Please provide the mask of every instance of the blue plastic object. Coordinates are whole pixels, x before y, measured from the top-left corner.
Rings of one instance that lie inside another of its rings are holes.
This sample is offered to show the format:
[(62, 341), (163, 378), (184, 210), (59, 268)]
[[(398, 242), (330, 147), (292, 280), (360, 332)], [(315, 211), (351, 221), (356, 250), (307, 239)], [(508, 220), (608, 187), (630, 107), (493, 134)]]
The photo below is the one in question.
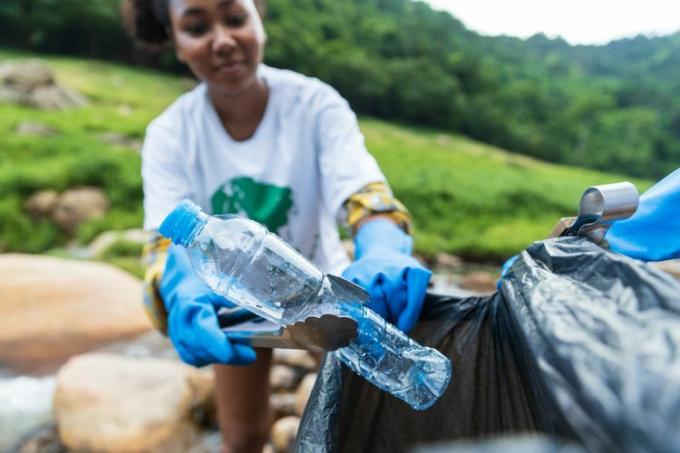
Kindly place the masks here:
[(514, 263), (516, 262), (519, 256), (519, 254), (517, 255), (512, 256), (506, 260), (502, 266), (500, 274), (500, 278), (496, 281), (496, 286), (499, 291), (501, 288), (501, 284), (502, 280), (505, 276)]
[(220, 307), (231, 307), (235, 306), (223, 297), (215, 293), (200, 279), (191, 266), (187, 253), (184, 248), (173, 245), (169, 248), (166, 266), (159, 287), (160, 294), (168, 312), (168, 334), (178, 354), (183, 361), (194, 366), (202, 366), (216, 363), (234, 365), (243, 365), (251, 363), (256, 359), (256, 352), (246, 341), (237, 343), (229, 340), (218, 324), (217, 312)]
[(421, 313), (429, 281), (432, 273), (411, 256), (412, 246), (412, 239), (395, 224), (387, 219), (375, 219), (361, 226), (354, 239), (356, 260), (343, 272), (343, 276), (366, 289), (371, 298), (369, 307), (403, 331), (408, 333), (415, 324)]
[(189, 200), (184, 200), (178, 204), (175, 208), (165, 219), (159, 227), (159, 232), (176, 244), (184, 246), (188, 245), (201, 228), (208, 221), (208, 216), (200, 210), (200, 208)]
[(611, 227), (606, 236), (611, 250), (624, 255), (645, 261), (659, 261), (680, 258), (680, 168), (655, 185), (641, 196), (638, 211), (628, 220), (617, 222)]

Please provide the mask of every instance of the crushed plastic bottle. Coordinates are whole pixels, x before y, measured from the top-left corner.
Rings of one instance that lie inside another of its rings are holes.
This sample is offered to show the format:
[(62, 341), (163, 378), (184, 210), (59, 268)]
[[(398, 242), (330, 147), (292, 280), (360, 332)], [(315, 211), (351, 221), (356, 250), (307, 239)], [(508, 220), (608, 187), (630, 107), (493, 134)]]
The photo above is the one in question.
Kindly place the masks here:
[(357, 336), (349, 345), (334, 352), (351, 369), (379, 388), (403, 400), (416, 410), (424, 410), (433, 405), (446, 389), (451, 377), (451, 361), (436, 350), (421, 346), (360, 302), (339, 301), (334, 293), (327, 277), (310, 262), (281, 239), (256, 222), (236, 216), (210, 217), (189, 201), (184, 201), (173, 210), (160, 227), (160, 233), (171, 239), (173, 243), (186, 247), (193, 265), (198, 274), (216, 293), (262, 317), (283, 326), (293, 324), (308, 317), (326, 314), (348, 316), (355, 320), (358, 326)]

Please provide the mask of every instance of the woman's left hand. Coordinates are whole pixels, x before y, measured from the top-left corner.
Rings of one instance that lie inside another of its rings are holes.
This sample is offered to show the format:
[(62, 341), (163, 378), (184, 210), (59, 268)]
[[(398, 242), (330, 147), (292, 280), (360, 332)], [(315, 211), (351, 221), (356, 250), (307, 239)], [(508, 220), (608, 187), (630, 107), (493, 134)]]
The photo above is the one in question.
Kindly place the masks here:
[(355, 260), (343, 273), (343, 277), (363, 287), (370, 295), (369, 307), (403, 331), (409, 332), (417, 321), (422, 310), (429, 281), (432, 273), (411, 256), (412, 239), (394, 223), (386, 219), (376, 219), (369, 221), (360, 227), (355, 237)]

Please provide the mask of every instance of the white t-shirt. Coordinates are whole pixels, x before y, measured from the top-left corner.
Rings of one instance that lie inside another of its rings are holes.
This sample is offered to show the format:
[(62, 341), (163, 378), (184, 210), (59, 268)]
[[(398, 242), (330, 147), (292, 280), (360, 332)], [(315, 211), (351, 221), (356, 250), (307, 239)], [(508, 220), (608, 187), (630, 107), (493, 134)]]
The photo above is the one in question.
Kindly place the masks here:
[(334, 89), (318, 80), (289, 71), (276, 69), (261, 65), (257, 74), (269, 86), (269, 98), (263, 118), (253, 136), (245, 141), (234, 141), (224, 128), (203, 84), (182, 96), (150, 124), (147, 130), (142, 153), (142, 173), (144, 184), (145, 229), (156, 230), (167, 214), (183, 199), (189, 198), (211, 214), (233, 213), (249, 217), (268, 227), (326, 272), (340, 273), (349, 263), (340, 243), (336, 219), (346, 198), (371, 182), (384, 182), (384, 177), (375, 160), (367, 150), (355, 116), (348, 104)]

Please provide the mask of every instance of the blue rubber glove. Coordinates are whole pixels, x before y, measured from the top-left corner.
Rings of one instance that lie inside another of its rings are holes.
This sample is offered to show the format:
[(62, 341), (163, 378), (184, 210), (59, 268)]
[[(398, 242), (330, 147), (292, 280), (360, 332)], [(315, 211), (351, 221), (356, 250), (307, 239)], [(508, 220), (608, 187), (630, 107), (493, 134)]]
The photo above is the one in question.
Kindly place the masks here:
[(191, 266), (186, 249), (173, 245), (169, 248), (166, 266), (158, 288), (168, 313), (168, 334), (182, 361), (195, 366), (202, 366), (216, 363), (234, 365), (243, 365), (251, 363), (256, 359), (256, 352), (247, 342), (237, 343), (230, 341), (220, 328), (218, 323), (217, 312), (220, 307), (231, 307), (235, 305), (214, 292), (200, 279)]
[(432, 273), (411, 256), (412, 246), (412, 239), (395, 224), (388, 219), (375, 219), (361, 226), (354, 239), (355, 245), (355, 261), (343, 273), (343, 277), (365, 288), (370, 296), (369, 307), (403, 331), (408, 332), (417, 322), (423, 306), (429, 281)]
[(655, 185), (641, 196), (638, 210), (630, 219), (614, 223), (606, 235), (611, 250), (627, 256), (646, 261), (660, 261), (669, 259), (680, 258), (680, 168)]

